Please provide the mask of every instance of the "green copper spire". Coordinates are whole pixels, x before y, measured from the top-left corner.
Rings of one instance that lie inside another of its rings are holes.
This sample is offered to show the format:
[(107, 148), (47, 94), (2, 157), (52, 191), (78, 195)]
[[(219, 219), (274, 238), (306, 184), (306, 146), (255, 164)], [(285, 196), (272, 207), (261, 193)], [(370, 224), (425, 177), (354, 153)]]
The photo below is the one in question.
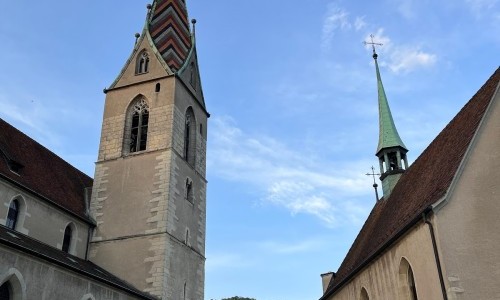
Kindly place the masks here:
[(378, 64), (377, 60), (378, 56), (374, 51), (373, 57), (375, 61), (377, 79), (378, 91), (379, 117), (379, 141), (376, 153), (379, 153), (382, 149), (386, 148), (397, 147), (401, 147), (407, 150), (407, 149), (400, 137), (396, 128), (391, 112), (382, 82)]

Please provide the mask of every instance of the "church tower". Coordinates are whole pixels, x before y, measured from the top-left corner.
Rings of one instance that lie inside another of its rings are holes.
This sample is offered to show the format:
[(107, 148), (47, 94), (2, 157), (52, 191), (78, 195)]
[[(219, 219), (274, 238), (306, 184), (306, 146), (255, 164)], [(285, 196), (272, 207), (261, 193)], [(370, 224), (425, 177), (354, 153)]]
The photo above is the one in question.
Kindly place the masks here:
[(376, 154), (379, 159), (381, 178), (384, 198), (387, 199), (401, 176), (408, 167), (407, 153), (408, 151), (397, 131), (388, 102), (382, 82), (378, 62), (378, 55), (375, 50), (375, 44), (372, 40), (373, 51), (373, 56), (375, 63), (378, 91), (379, 121), (379, 141)]
[(91, 212), (97, 223), (89, 248), (89, 259), (139, 289), (165, 300), (204, 300), (206, 214), (206, 150), (208, 113), (205, 105), (199, 73), (195, 40), (195, 21), (189, 22), (185, 0), (155, 0), (148, 7), (147, 19), (142, 34), (136, 34), (137, 40), (131, 55), (117, 78), (105, 92), (106, 96), (100, 144), (91, 201)]

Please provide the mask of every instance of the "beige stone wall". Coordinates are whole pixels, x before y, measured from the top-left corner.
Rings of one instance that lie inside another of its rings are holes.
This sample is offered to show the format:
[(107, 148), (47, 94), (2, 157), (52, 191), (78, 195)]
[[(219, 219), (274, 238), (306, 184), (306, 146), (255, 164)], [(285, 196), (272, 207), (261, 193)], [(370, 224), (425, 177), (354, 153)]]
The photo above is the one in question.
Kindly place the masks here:
[(483, 124), (471, 149), (468, 158), (452, 192), (447, 201), (442, 203), (438, 208), (437, 229), (445, 272), (445, 277), (449, 299), (500, 299), (500, 231), (500, 101), (500, 94), (497, 93)]
[[(124, 142), (126, 118), (126, 112), (133, 101), (142, 95), (150, 107), (147, 147), (147, 151), (154, 151), (171, 147), (171, 135), (173, 123), (174, 95), (172, 91), (174, 88), (175, 77), (170, 77), (145, 83), (138, 86), (132, 86), (108, 92), (106, 99), (98, 158), (98, 161), (120, 158), (124, 155), (123, 146)], [(161, 88), (159, 93), (155, 92), (156, 84), (160, 84)]]
[(384, 253), (365, 268), (353, 279), (329, 299), (334, 300), (355, 300), (360, 299), (362, 288), (366, 289), (370, 299), (406, 300), (403, 287), (405, 278), (403, 278), (399, 275), (402, 259), (407, 260), (413, 269), (418, 298), (428, 300), (435, 300), (442, 299), (442, 294), (439, 283), (439, 279), (432, 246), (428, 225), (421, 222), (410, 231)]
[(21, 212), (15, 229), (21, 233), (24, 234), (56, 248), (61, 249), (64, 237), (64, 232), (68, 224), (73, 223), (76, 230), (73, 234), (74, 238), (74, 243), (70, 249), (70, 253), (81, 258), (85, 257), (87, 248), (89, 225), (81, 221), (77, 218), (36, 197), (29, 193), (4, 181), (0, 181), (0, 224), (5, 225), (9, 206), (13, 199), (17, 199), (20, 203), (21, 207)]
[(56, 265), (48, 263), (35, 257), (16, 251), (10, 249), (0, 244), (0, 282), (10, 278), (15, 271), (16, 280), (21, 281), (25, 291), (19, 291), (16, 287), (14, 293), (25, 292), (25, 300), (66, 300), (70, 299), (81, 300), (85, 296), (89, 297), (92, 296), (98, 300), (131, 300), (140, 298), (131, 295), (115, 288), (93, 280), (80, 274), (64, 269)]

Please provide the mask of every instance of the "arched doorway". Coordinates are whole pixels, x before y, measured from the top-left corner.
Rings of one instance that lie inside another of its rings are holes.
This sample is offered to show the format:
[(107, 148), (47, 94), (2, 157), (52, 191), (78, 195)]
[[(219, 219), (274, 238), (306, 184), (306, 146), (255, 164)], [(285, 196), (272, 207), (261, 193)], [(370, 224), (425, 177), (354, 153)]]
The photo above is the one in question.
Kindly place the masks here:
[(0, 286), (0, 300), (11, 300), (11, 294), (12, 289), (9, 283), (7, 282)]

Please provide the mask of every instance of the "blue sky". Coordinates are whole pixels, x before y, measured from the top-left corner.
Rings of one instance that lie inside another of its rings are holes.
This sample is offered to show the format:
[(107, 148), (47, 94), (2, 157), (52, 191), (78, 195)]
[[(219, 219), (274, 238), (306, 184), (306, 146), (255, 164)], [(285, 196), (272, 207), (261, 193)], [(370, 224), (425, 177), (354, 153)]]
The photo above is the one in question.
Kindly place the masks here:
[[(500, 0), (397, 0), (363, 1), (191, 0), (188, 4), (190, 16), (197, 18), (197, 41), (203, 88), (211, 118), (209, 123), (208, 174), (209, 185), (207, 227), (206, 300), (240, 295), (263, 300), (297, 300), (318, 299), (321, 294), (320, 274), (337, 269), (375, 201), (370, 177), (364, 176), (377, 161), (374, 155), (378, 139), (378, 125), (375, 73), (370, 51), (361, 44), (372, 32), (384, 46), (379, 49), (382, 76), (397, 127), (413, 161), (499, 66), (500, 40)], [(103, 89), (111, 84), (132, 50), (135, 32), (140, 32), (144, 22), (146, 1), (119, 0), (97, 1), (22, 1), (5, 1), (0, 12), (0, 66), (0, 116), (91, 176), (97, 153), (104, 99)]]

